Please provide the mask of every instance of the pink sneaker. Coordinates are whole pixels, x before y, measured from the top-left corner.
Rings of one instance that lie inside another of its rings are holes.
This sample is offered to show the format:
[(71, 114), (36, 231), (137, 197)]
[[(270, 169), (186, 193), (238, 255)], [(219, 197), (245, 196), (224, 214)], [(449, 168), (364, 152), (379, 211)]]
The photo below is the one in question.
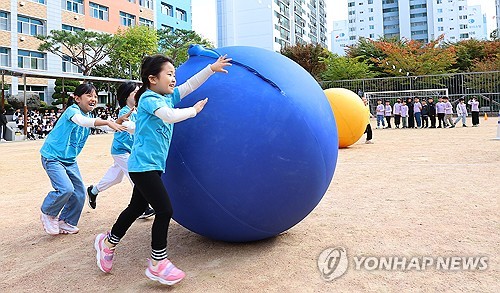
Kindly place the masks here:
[(163, 284), (169, 285), (173, 285), (180, 281), (185, 277), (185, 273), (181, 270), (176, 267), (167, 259), (161, 260), (163, 261), (158, 262), (157, 266), (153, 265), (151, 260), (147, 259), (149, 264), (148, 267), (145, 271), (146, 276), (152, 280), (157, 281)]
[(107, 246), (104, 242), (105, 238), (106, 239), (109, 232), (105, 234), (103, 233), (102, 233), (96, 236), (94, 246), (96, 250), (96, 254), (97, 264), (98, 266), (103, 272), (108, 273), (111, 271), (114, 254), (114, 248), (111, 249), (107, 247)]

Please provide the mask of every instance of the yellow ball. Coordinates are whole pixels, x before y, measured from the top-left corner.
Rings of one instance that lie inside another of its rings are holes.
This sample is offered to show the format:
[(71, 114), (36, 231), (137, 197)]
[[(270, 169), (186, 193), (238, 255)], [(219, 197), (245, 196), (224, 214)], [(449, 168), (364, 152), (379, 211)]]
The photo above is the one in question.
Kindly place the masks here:
[(355, 93), (349, 90), (342, 88), (332, 88), (324, 90), (324, 92), (328, 100), (333, 111), (337, 126), (339, 142), (339, 147), (342, 148), (348, 147), (358, 141), (364, 133), (369, 120), (369, 115), (368, 111), (360, 97)]

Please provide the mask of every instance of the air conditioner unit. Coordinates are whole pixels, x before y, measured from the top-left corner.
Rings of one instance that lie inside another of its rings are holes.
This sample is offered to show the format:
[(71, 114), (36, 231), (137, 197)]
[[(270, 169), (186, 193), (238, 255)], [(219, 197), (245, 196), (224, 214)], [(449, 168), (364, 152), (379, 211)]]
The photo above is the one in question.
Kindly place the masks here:
[(79, 16), (78, 15), (74, 15), (74, 20), (78, 20), (79, 18)]
[(25, 41), (25, 37), (23, 36), (22, 36), (18, 39), (21, 41)]
[(26, 2), (23, 1), (19, 2), (20, 7), (21, 6), (24, 6), (26, 4), (24, 3)]

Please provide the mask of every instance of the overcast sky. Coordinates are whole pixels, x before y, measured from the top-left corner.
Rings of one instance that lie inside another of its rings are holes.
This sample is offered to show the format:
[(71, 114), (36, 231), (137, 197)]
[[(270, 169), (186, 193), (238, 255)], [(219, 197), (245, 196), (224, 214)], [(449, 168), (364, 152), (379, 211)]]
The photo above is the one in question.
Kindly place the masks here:
[[(216, 39), (216, 0), (192, 0), (193, 26), (193, 30), (200, 34), (211, 41), (215, 45), (217, 44)], [(338, 20), (347, 19), (347, 4), (348, 0), (325, 0), (326, 2), (328, 27), (327, 25), (328, 39), (333, 26), (333, 21)], [(482, 5), (482, 12), (487, 14), (488, 30), (488, 34), (493, 30), (496, 24), (494, 19), (495, 15), (495, 0), (467, 0), (468, 5)], [(260, 0), (239, 0), (242, 1), (262, 1)]]

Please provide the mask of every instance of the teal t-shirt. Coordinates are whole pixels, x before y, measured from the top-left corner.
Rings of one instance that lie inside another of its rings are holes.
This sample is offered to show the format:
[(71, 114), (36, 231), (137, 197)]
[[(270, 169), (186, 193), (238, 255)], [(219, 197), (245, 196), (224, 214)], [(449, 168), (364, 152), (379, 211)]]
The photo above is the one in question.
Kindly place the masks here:
[(165, 106), (173, 108), (180, 100), (180, 94), (177, 86), (173, 93), (168, 95), (161, 95), (155, 92), (148, 90), (142, 94), (139, 100), (136, 119), (136, 126), (131, 154), (128, 161), (128, 172), (164, 171), (171, 141), (173, 133), (173, 125), (165, 122), (153, 114), (158, 109)]
[(91, 118), (91, 113), (84, 113), (77, 104), (73, 104), (65, 110), (58, 120), (56, 124), (45, 140), (44, 144), (40, 150), (41, 155), (46, 158), (61, 161), (61, 162), (70, 164), (76, 162), (76, 157), (81, 151), (85, 144), (90, 132), (90, 128), (79, 126), (70, 119), (77, 113), (82, 114), (83, 116)]
[[(111, 154), (113, 155), (130, 154), (133, 143), (134, 137), (133, 135), (125, 131), (120, 132), (115, 132), (114, 137), (111, 148)], [(125, 106), (119, 110), (118, 118), (130, 112), (132, 108)], [(137, 113), (134, 111), (129, 117), (129, 121), (135, 122)]]

